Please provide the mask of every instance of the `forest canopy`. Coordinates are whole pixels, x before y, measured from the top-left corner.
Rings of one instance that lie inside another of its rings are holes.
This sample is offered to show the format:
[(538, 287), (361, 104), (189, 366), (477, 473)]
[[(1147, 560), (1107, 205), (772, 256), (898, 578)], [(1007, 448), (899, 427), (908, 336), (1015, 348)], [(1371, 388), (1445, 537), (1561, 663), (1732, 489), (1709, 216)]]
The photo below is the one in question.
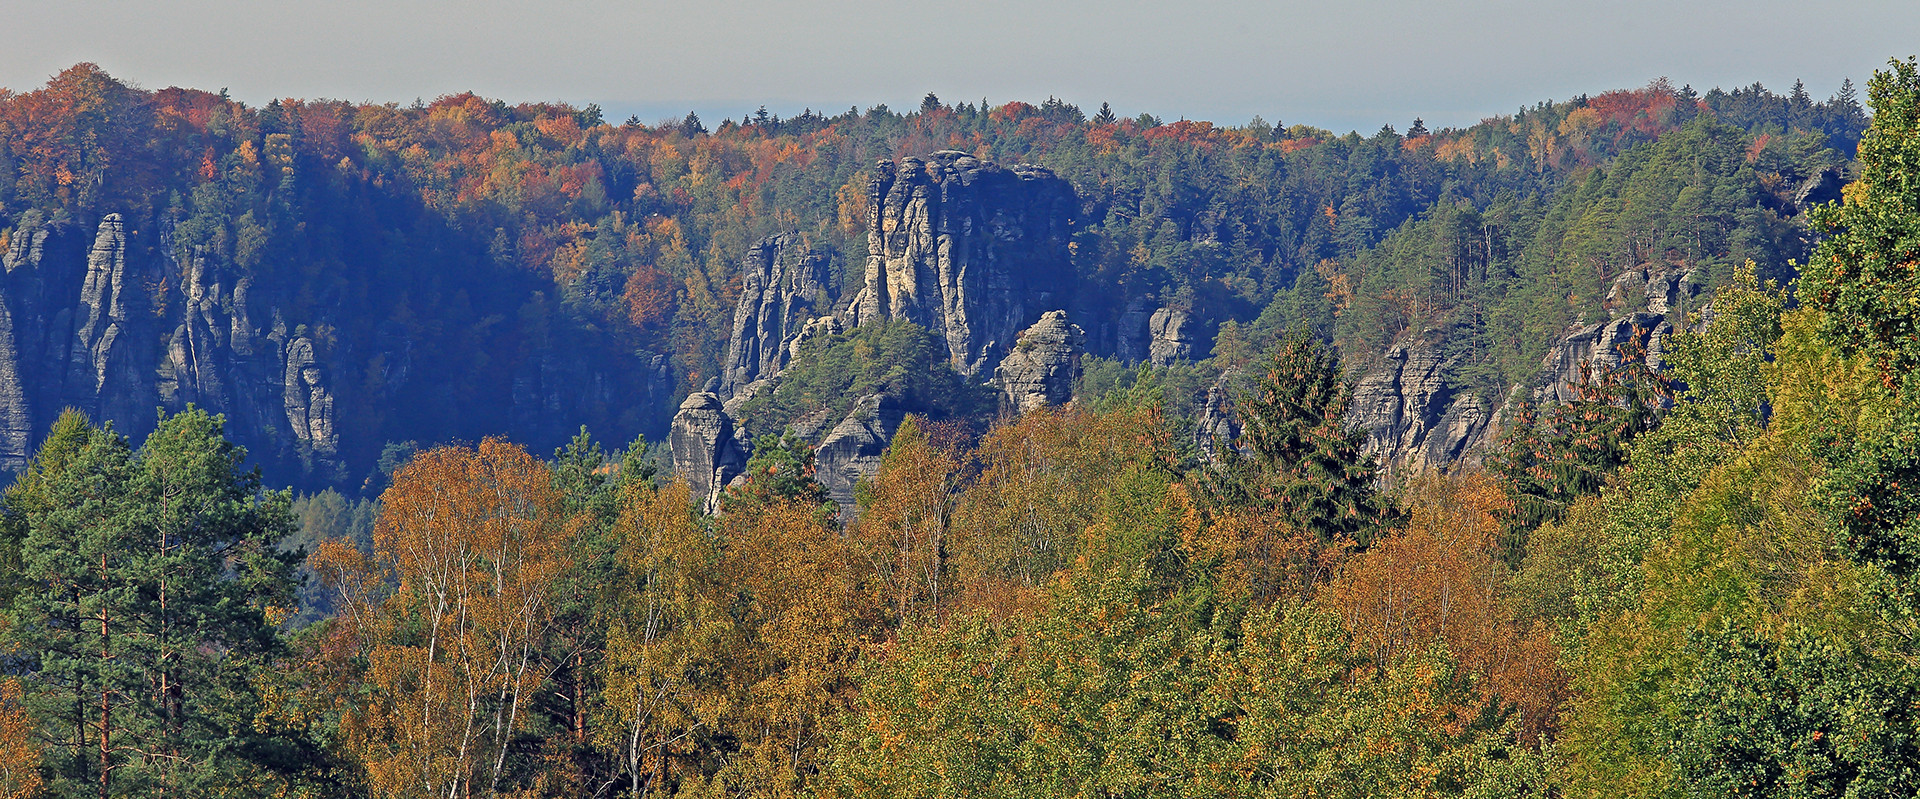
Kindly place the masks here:
[[(184, 402), (137, 435), (74, 409), (57, 416), (0, 500), (0, 796), (806, 796), (1827, 797), (1920, 795), (1920, 275), (1920, 65), (1908, 58), (1873, 76), (1869, 119), (1853, 97), (1650, 87), (1530, 107), (1467, 129), (1339, 136), (1311, 128), (1088, 117), (1070, 104), (922, 104), (920, 109), (616, 127), (589, 110), (449, 97), (411, 107), (287, 100), (260, 109), (188, 89), (143, 92), (82, 64), (36, 92), (0, 96), (0, 147), (19, 180), (0, 184), (0, 238), (112, 209), (173, 220), (188, 249), (250, 277), (321, 354), (406, 338), (336, 384), (342, 398), (385, 391), (403, 352), (432, 377), (367, 428), (355, 472), (314, 493), (277, 490), (313, 464), (254, 456), (230, 434), (239, 421)], [(527, 441), (468, 433), (512, 420), (454, 414), (493, 395), (453, 361), (499, 363), (591, 347), (689, 382), (713, 376), (749, 240), (794, 229), (831, 254), (837, 281), (864, 259), (864, 172), (876, 158), (948, 148), (1049, 165), (1080, 192), (1073, 266), (1117, 309), (1140, 297), (1183, 303), (1216, 332), (1190, 357), (1159, 367), (1090, 359), (1077, 401), (1012, 415), (956, 372), (937, 333), (900, 321), (808, 339), (780, 384), (742, 406), (759, 446), (711, 512), (638, 432), (669, 395), (610, 400), (598, 421), (620, 438), (543, 416)], [(1608, 293), (1630, 269), (1690, 274), (1658, 367), (1630, 347), (1559, 397), (1518, 404), (1484, 462), (1389, 474), (1350, 421), (1356, 373), (1409, 340), (1445, 348), (1467, 390), (1506, 392), (1564, 330), (1652, 300)], [(828, 506), (806, 440), (779, 435), (872, 391), (912, 405), (847, 514)], [(1234, 420), (1199, 432), (1198, 396)], [(1830, 178), (1846, 186), (1831, 203), (1801, 191)], [(274, 376), (303, 389), (316, 383), (302, 363)]]

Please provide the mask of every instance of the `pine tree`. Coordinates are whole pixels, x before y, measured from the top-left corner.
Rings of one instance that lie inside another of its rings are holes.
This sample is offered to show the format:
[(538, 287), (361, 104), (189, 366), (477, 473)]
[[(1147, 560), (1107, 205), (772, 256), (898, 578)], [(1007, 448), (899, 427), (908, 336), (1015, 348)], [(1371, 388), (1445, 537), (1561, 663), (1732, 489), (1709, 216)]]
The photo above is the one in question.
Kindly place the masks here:
[(92, 428), (76, 412), (62, 416), (20, 490), (8, 494), (9, 508), (24, 520), (23, 575), (30, 588), (14, 598), (6, 642), (27, 657), (23, 702), (40, 724), (45, 743), (44, 762), (55, 794), (113, 796), (153, 792), (200, 794), (215, 789), (245, 791), (266, 776), (273, 745), (254, 731), (260, 703), (251, 678), (280, 647), (273, 616), (289, 606), (295, 557), (274, 548), (293, 528), (288, 494), (263, 492), (258, 471), (242, 471), (245, 451), (223, 439), (223, 420), (192, 409), (161, 421), (139, 452), (111, 429)]
[(1107, 102), (1103, 102), (1099, 110), (1092, 120), (1093, 124), (1097, 126), (1105, 126), (1114, 124), (1117, 120), (1117, 117), (1111, 109)]
[(1283, 512), (1301, 528), (1328, 540), (1345, 538), (1364, 544), (1389, 517), (1389, 508), (1374, 488), (1376, 473), (1372, 459), (1360, 453), (1366, 434), (1350, 428), (1345, 421), (1351, 391), (1340, 378), (1337, 359), (1309, 334), (1298, 330), (1282, 342), (1250, 396), (1237, 403), (1243, 432), (1232, 447), (1222, 447), (1219, 464), (1200, 474), (1200, 485), (1215, 507), (1250, 507)]

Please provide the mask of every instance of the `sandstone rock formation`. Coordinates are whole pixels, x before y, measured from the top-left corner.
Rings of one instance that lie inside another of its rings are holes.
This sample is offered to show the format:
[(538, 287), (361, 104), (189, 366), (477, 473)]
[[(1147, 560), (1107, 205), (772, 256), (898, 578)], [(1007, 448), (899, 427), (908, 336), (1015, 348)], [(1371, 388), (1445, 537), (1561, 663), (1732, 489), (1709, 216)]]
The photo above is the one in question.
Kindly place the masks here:
[(1176, 361), (1191, 359), (1196, 351), (1194, 346), (1197, 331), (1189, 314), (1182, 310), (1164, 307), (1154, 311), (1149, 320), (1149, 347), (1148, 358), (1153, 365), (1161, 367), (1168, 366)]
[(927, 157), (880, 163), (868, 192), (869, 253), (864, 286), (852, 302), (851, 321), (855, 326), (885, 319), (905, 319), (920, 324), (946, 340), (953, 365), (961, 374), (976, 378), (991, 369), (1012, 347), (1018, 334), (1047, 310), (1068, 307), (1075, 283), (1067, 245), (1078, 202), (1071, 184), (1042, 168), (1023, 164), (1006, 169), (958, 151), (940, 151)]
[(883, 454), (906, 415), (891, 396), (875, 394), (862, 397), (855, 402), (851, 410), (816, 446), (816, 475), (831, 497), (839, 505), (843, 519), (851, 520), (856, 512), (854, 488), (859, 481), (877, 473)]
[(1237, 418), (1233, 415), (1227, 386), (1232, 373), (1223, 374), (1208, 390), (1193, 431), (1194, 440), (1204, 460), (1209, 463), (1217, 463), (1224, 448), (1233, 446), (1242, 431)]
[[(1485, 448), (1496, 442), (1506, 410), (1455, 384), (1454, 364), (1441, 358), (1438, 342), (1424, 341), (1393, 346), (1379, 365), (1362, 376), (1355, 385), (1348, 421), (1368, 433), (1366, 452), (1377, 458), (1387, 476), (1447, 467), (1456, 462), (1477, 462)], [(1518, 396), (1541, 404), (1573, 401), (1581, 382), (1622, 365), (1624, 352), (1643, 350), (1649, 367), (1662, 368), (1667, 342), (1696, 296), (1691, 271), (1650, 265), (1616, 276), (1605, 302), (1610, 318), (1569, 330), (1549, 349), (1536, 376), (1508, 392), (1509, 401)]]
[(741, 295), (736, 307), (726, 359), (723, 364), (721, 394), (730, 397), (752, 382), (777, 375), (788, 364), (803, 333), (817, 329), (813, 322), (830, 309), (832, 299), (828, 257), (810, 250), (795, 233), (766, 237), (751, 247), (746, 255)]
[(1401, 346), (1390, 349), (1382, 366), (1363, 376), (1355, 385), (1348, 415), (1349, 423), (1368, 432), (1364, 453), (1376, 458), (1385, 476), (1441, 468), (1463, 459), (1471, 459), (1486, 442), (1492, 429), (1493, 414), (1479, 396), (1459, 390), (1451, 380), (1454, 363), (1446, 361), (1432, 346)]
[(1590, 376), (1597, 376), (1621, 365), (1624, 350), (1644, 349), (1647, 366), (1657, 370), (1663, 367), (1667, 337), (1675, 331), (1675, 321), (1684, 322), (1685, 305), (1693, 298), (1692, 272), (1673, 269), (1643, 268), (1625, 272), (1614, 280), (1608, 295), (1609, 319), (1576, 328), (1563, 335), (1542, 361), (1541, 375), (1531, 389), (1535, 401), (1567, 402), (1575, 398), (1575, 387)]
[(1020, 334), (1016, 346), (996, 367), (993, 381), (1002, 391), (1002, 408), (1016, 414), (1023, 414), (1039, 408), (1062, 405), (1070, 401), (1080, 370), (1080, 362), (1085, 350), (1086, 335), (1078, 326), (1070, 323), (1064, 310), (1047, 311), (1036, 323)]
[[(138, 442), (152, 429), (156, 406), (175, 413), (191, 405), (226, 416), (226, 433), (279, 480), (313, 486), (357, 480), (389, 438), (471, 438), (500, 430), (537, 448), (568, 440), (583, 421), (595, 421), (595, 433), (624, 435), (666, 415), (673, 380), (665, 357), (642, 354), (611, 368), (571, 339), (530, 343), (508, 337), (513, 352), (485, 351), (475, 338), (445, 337), (430, 350), (418, 346), (431, 326), (401, 315), (369, 322), (351, 298), (307, 291), (291, 273), (242, 267), (207, 245), (189, 243), (171, 217), (106, 214), (92, 221), (49, 217), (31, 208), (0, 224), (7, 240), (0, 262), (0, 471), (19, 471), (62, 408), (75, 407)], [(474, 360), (447, 360), (449, 341), (460, 352)], [(604, 423), (608, 419), (628, 419), (625, 431)], [(398, 417), (406, 420), (402, 428), (386, 428)]]
[(685, 400), (672, 420), (668, 440), (672, 467), (675, 473), (688, 482), (695, 497), (701, 500), (706, 511), (712, 514), (718, 507), (720, 494), (733, 479), (745, 470), (748, 449), (737, 439), (735, 422), (723, 411), (720, 398), (711, 392), (696, 392)]

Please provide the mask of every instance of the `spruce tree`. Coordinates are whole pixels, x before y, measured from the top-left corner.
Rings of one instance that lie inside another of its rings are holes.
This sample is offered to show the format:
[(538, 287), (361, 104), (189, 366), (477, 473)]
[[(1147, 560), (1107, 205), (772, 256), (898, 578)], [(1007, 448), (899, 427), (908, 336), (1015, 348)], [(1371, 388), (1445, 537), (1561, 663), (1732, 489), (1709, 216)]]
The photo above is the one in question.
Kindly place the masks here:
[(1199, 484), (1215, 507), (1246, 507), (1281, 511), (1300, 527), (1327, 540), (1346, 538), (1364, 545), (1389, 516), (1388, 507), (1375, 489), (1376, 470), (1371, 458), (1362, 454), (1365, 434), (1349, 427), (1345, 420), (1351, 392), (1340, 376), (1337, 359), (1310, 334), (1298, 330), (1284, 340), (1260, 376), (1251, 394), (1236, 404), (1243, 431), (1232, 447), (1221, 447), (1219, 463), (1200, 474)]

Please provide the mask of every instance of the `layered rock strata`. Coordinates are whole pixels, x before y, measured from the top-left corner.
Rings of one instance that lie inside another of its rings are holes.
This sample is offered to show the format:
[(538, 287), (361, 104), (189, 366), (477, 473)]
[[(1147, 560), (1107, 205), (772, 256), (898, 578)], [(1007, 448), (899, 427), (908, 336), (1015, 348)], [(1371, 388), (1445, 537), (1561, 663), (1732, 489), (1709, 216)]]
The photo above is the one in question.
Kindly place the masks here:
[(1021, 164), (1006, 169), (958, 151), (940, 151), (929, 156), (880, 162), (868, 191), (869, 252), (864, 285), (851, 304), (851, 321), (855, 326), (885, 319), (904, 319), (920, 324), (945, 339), (955, 369), (970, 378), (987, 374), (1012, 347), (1019, 332), (1034, 323), (1043, 311), (1069, 306), (1075, 283), (1068, 247), (1077, 196), (1069, 183), (1043, 168)]
[[(1494, 443), (1507, 408), (1456, 386), (1456, 363), (1442, 358), (1438, 342), (1425, 341), (1393, 346), (1377, 366), (1356, 381), (1348, 421), (1369, 434), (1365, 452), (1377, 458), (1387, 475), (1445, 468), (1457, 462), (1477, 462), (1486, 448)], [(1632, 269), (1614, 278), (1606, 300), (1608, 319), (1567, 330), (1547, 352), (1534, 379), (1510, 389), (1508, 399), (1520, 398), (1539, 403), (1562, 403), (1576, 400), (1580, 384), (1621, 366), (1630, 353), (1643, 352), (1647, 367), (1663, 369), (1668, 337), (1682, 324), (1696, 292), (1690, 271), (1656, 266)]]
[(883, 454), (907, 414), (893, 397), (881, 394), (863, 396), (856, 400), (850, 412), (820, 440), (816, 448), (816, 476), (840, 508), (843, 519), (851, 520), (857, 512), (855, 488), (859, 481), (877, 474)]
[(816, 322), (831, 309), (829, 258), (808, 248), (795, 233), (767, 237), (751, 247), (743, 260), (742, 292), (735, 311), (726, 358), (721, 370), (721, 394), (730, 396), (757, 380), (774, 377), (790, 362), (801, 338), (809, 332), (818, 332)]
[(1177, 361), (1192, 359), (1196, 350), (1195, 345), (1198, 333), (1189, 314), (1185, 311), (1173, 308), (1164, 307), (1155, 311), (1149, 319), (1149, 345), (1148, 358), (1154, 366), (1165, 367)]
[(1443, 468), (1459, 460), (1475, 456), (1492, 429), (1493, 414), (1480, 397), (1458, 389), (1450, 379), (1455, 363), (1444, 359), (1432, 346), (1396, 346), (1387, 353), (1383, 365), (1363, 376), (1354, 386), (1348, 417), (1349, 423), (1368, 432), (1363, 453), (1375, 457), (1386, 474)]
[(0, 260), (0, 471), (19, 471), (62, 408), (73, 407), (139, 442), (154, 426), (157, 408), (176, 413), (191, 405), (225, 417), (225, 434), (266, 466), (273, 478), (312, 487), (359, 479), (388, 438), (438, 440), (504, 432), (537, 448), (565, 442), (584, 421), (595, 422), (595, 433), (625, 435), (664, 418), (673, 381), (665, 357), (645, 355), (610, 368), (573, 340), (513, 341), (511, 350), (458, 335), (441, 336), (408, 315), (405, 298), (372, 313), (347, 301), (355, 287), (345, 278), (306, 284), (297, 271), (273, 264), (239, 267), (231, 254), (187, 242), (171, 218), (106, 214), (89, 223), (28, 210), (0, 223), (6, 242)]
[(1056, 310), (1047, 312), (1019, 336), (1017, 344), (996, 368), (993, 381), (1001, 389), (1003, 410), (1016, 415), (1045, 407), (1063, 405), (1071, 401), (1085, 350), (1086, 334), (1068, 320), (1065, 311)]
[(737, 437), (734, 421), (723, 409), (721, 399), (712, 392), (695, 392), (684, 401), (671, 421), (668, 439), (670, 457), (673, 471), (688, 482), (695, 498), (701, 501), (708, 514), (717, 511), (721, 494), (733, 480), (744, 472), (748, 454), (746, 445)]

